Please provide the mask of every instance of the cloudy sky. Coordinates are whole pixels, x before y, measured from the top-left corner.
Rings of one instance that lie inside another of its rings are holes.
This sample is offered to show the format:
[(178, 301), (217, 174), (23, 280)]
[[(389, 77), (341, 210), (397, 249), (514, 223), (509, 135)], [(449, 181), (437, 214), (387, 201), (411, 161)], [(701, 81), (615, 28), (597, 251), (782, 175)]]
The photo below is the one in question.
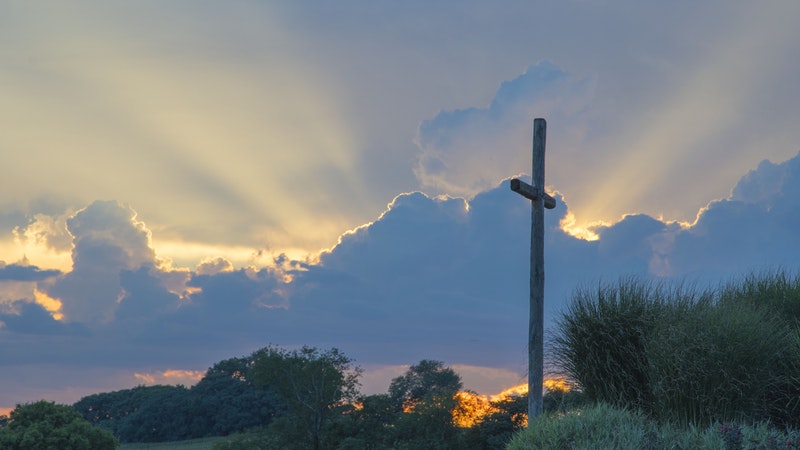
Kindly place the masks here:
[(385, 392), (389, 379), (423, 358), (441, 359), (464, 375), (466, 387), (488, 394), (525, 380), (530, 203), (508, 189), (508, 178), (529, 172), (532, 118), (548, 119), (546, 187), (559, 199), (557, 209), (546, 212), (546, 322), (550, 324), (576, 287), (630, 275), (718, 282), (745, 272), (781, 267), (795, 270), (800, 249), (800, 95), (795, 74), (800, 70), (800, 4), (781, 2), (684, 1), (647, 5), (632, 1), (309, 1), (35, 2), (0, 2), (0, 366), (0, 410), (41, 398), (72, 403), (84, 395), (148, 383), (191, 383), (216, 360), (248, 354), (265, 345), (338, 347), (365, 368), (364, 391)]

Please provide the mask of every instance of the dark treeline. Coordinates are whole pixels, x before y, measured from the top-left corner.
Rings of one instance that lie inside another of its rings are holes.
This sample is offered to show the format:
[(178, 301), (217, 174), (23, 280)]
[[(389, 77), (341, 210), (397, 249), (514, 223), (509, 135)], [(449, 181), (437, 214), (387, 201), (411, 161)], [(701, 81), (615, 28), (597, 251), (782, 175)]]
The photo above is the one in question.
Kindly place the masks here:
[[(255, 352), (247, 357), (228, 359), (215, 364), (195, 386), (145, 386), (84, 397), (73, 406), (89, 422), (112, 433), (122, 442), (162, 442), (213, 436), (230, 436), (224, 441), (216, 444), (215, 449), (253, 448), (282, 449), (501, 449), (526, 422), (527, 397), (514, 396), (491, 402), (464, 390), (460, 375), (439, 361), (424, 360), (410, 367), (405, 374), (392, 380), (386, 394), (362, 396), (358, 390), (361, 369), (336, 348), (324, 351), (309, 347), (291, 351), (269, 346)], [(546, 409), (567, 408), (577, 395), (554, 390), (546, 398)]]
[(270, 423), (275, 417), (284, 413), (286, 408), (284, 402), (273, 390), (266, 386), (256, 386), (251, 378), (252, 358), (232, 358), (216, 363), (196, 385), (190, 388), (169, 385), (143, 386), (113, 392), (96, 394), (85, 397), (73, 405), (90, 423), (110, 431), (123, 442), (150, 442), (171, 441), (223, 435)]

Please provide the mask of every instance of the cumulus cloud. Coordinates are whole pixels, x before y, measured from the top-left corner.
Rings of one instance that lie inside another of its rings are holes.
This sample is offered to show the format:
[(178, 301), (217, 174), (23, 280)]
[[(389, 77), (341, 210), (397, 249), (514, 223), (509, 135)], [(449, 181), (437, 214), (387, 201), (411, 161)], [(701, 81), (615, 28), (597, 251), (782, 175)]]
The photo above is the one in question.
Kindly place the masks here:
[(530, 167), (530, 152), (524, 151), (530, 141), (532, 118), (547, 117), (554, 124), (575, 124), (576, 120), (587, 107), (593, 95), (594, 79), (575, 77), (548, 61), (542, 61), (526, 70), (522, 75), (501, 84), (489, 106), (481, 108), (471, 108), (440, 112), (432, 119), (423, 121), (419, 128), (417, 142), (419, 149), (415, 173), (423, 186), (456, 195), (471, 196), (496, 185), (499, 180)]
[(38, 304), (26, 302), (18, 302), (16, 313), (4, 314), (0, 313), (0, 320), (2, 332), (24, 335), (79, 335), (84, 336), (88, 335), (88, 330), (82, 324), (68, 323), (63, 323), (54, 319), (50, 313), (42, 306)]
[(223, 272), (230, 272), (234, 270), (233, 264), (227, 259), (220, 257), (210, 258), (204, 258), (197, 266), (195, 272), (199, 275), (212, 275)]
[(58, 298), (63, 302), (63, 310), (68, 320), (87, 323), (98, 322), (102, 323), (110, 320), (123, 292), (120, 281), (120, 275), (123, 270), (136, 270), (143, 266), (152, 266), (156, 264), (155, 252), (150, 245), (150, 233), (142, 222), (136, 221), (136, 214), (131, 208), (114, 201), (96, 201), (67, 220), (68, 231), (73, 237), (73, 269), (53, 285), (47, 292), (52, 296)]
[[(507, 180), (469, 200), (414, 192), (398, 195), (375, 221), (344, 234), (337, 245), (312, 262), (280, 259), (270, 267), (232, 269), (224, 259), (207, 260), (194, 271), (174, 272), (155, 264), (146, 226), (136, 221), (132, 210), (113, 202), (89, 205), (69, 226), (75, 237), (75, 270), (64, 275), (31, 268), (5, 266), (6, 274), (43, 288), (55, 277), (51, 295), (59, 292), (65, 314), (72, 314), (72, 322), (57, 322), (40, 303), (14, 301), (2, 313), (0, 360), (6, 365), (29, 364), (36, 359), (125, 368), (146, 375), (168, 370), (201, 370), (221, 358), (246, 354), (266, 344), (339, 347), (375, 372), (369, 389), (376, 389), (380, 374), (388, 376), (397, 372), (385, 369), (433, 357), (464, 368), (488, 391), (485, 373), (507, 380), (524, 368), (527, 350), (530, 202), (510, 191)], [(742, 272), (780, 266), (796, 271), (800, 240), (795, 232), (800, 222), (800, 208), (794, 199), (800, 191), (800, 155), (784, 163), (763, 162), (740, 180), (728, 198), (711, 202), (691, 225), (666, 222), (643, 214), (627, 216), (617, 223), (597, 228), (595, 242), (578, 239), (560, 229), (560, 223), (569, 213), (568, 203), (557, 193), (557, 208), (546, 211), (545, 254), (546, 272), (545, 323), (549, 327), (576, 287), (630, 274), (715, 283)], [(95, 323), (101, 313), (91, 314), (68, 303), (78, 298), (89, 299), (80, 307), (99, 309), (107, 322)], [(182, 280), (180, 293), (166, 281), (171, 277)]]

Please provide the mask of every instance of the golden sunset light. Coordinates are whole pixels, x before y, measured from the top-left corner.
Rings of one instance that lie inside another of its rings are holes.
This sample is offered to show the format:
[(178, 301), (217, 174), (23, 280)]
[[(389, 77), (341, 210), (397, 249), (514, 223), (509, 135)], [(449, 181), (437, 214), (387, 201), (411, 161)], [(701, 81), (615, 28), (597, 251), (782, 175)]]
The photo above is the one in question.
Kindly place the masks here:
[(60, 321), (65, 317), (61, 311), (62, 303), (60, 300), (52, 298), (45, 293), (35, 289), (34, 294), (36, 303), (42, 306), (45, 310), (49, 312), (54, 319)]
[(203, 377), (204, 371), (181, 370), (169, 369), (162, 372), (146, 373), (135, 373), (134, 376), (142, 385), (180, 385), (189, 386), (193, 385)]
[(592, 228), (603, 224), (597, 222), (583, 226), (578, 224), (574, 213), (570, 212), (560, 221), (559, 225), (562, 230), (571, 236), (588, 241), (595, 241), (599, 239), (599, 237), (592, 229)]
[[(800, 175), (799, 4), (723, 1), (636, 4), (566, 0), (559, 2), (368, 2), (206, 2), (141, 0), (134, 2), (0, 2), (0, 84), (6, 87), (0, 107), (0, 369), (0, 413), (44, 399), (43, 408), (71, 407), (122, 444), (207, 439), (283, 424), (296, 394), (258, 361), (326, 354), (348, 382), (329, 403), (314, 406), (316, 427), (290, 442), (306, 449), (345, 447), (325, 438), (330, 425), (350, 447), (425, 447), (414, 440), (427, 426), (486, 441), (449, 447), (493, 448), (517, 431), (529, 362), (530, 329), (556, 335), (582, 287), (629, 277), (712, 286), (773, 267), (800, 274)], [(401, 417), (402, 404), (436, 383), (410, 370), (438, 365), (453, 371), (448, 397), (434, 427), (428, 409)], [(487, 417), (513, 424), (489, 439), (474, 430)], [(164, 418), (183, 418), (182, 405), (199, 405), (191, 421), (153, 423), (155, 404)], [(357, 400), (363, 402), (346, 427), (330, 417)], [(546, 378), (544, 391), (570, 391), (564, 379)], [(140, 413), (118, 416), (111, 405), (124, 399)], [(540, 187), (558, 201), (538, 215)], [(13, 433), (0, 425), (0, 445)], [(389, 430), (386, 442), (369, 427)]]

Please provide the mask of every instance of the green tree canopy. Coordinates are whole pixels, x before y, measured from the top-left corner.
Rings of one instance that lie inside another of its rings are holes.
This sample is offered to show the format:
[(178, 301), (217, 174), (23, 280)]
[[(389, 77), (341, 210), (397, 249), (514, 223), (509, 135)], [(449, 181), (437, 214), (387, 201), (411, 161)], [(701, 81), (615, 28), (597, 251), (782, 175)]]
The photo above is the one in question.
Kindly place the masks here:
[(87, 421), (72, 407), (42, 400), (37, 402), (19, 405), (11, 412), (6, 428), (0, 429), (0, 448), (7, 450), (100, 450), (115, 449), (119, 446), (116, 438), (108, 431), (94, 427)]
[(439, 361), (423, 360), (416, 365), (411, 366), (405, 374), (392, 380), (388, 391), (396, 411), (405, 411), (396, 422), (397, 448), (408, 449), (424, 448), (432, 450), (453, 450), (470, 447), (461, 441), (462, 434), (453, 422), (453, 411), (458, 407), (459, 401), (456, 395), (462, 388), (463, 384), (460, 377), (456, 372)]
[(361, 369), (353, 365), (353, 361), (335, 348), (325, 351), (312, 347), (305, 346), (298, 350), (288, 350), (269, 346), (254, 353), (253, 377), (256, 384), (270, 386), (284, 398), (288, 407), (288, 414), (293, 423), (307, 431), (311, 445), (315, 450), (319, 450), (323, 426), (331, 419), (334, 408), (348, 402), (355, 400), (358, 394), (359, 380)]
[(190, 388), (166, 385), (144, 386), (106, 393), (94, 394), (83, 398), (73, 406), (91, 423), (111, 431), (123, 442), (161, 442), (228, 434), (256, 426), (267, 425), (285, 409), (284, 403), (270, 387), (258, 387), (253, 383), (251, 373), (253, 357), (245, 358), (232, 358), (221, 361), (212, 366), (198, 384)]
[(463, 385), (460, 377), (453, 369), (444, 366), (443, 362), (432, 360), (422, 360), (417, 364), (410, 367), (406, 374), (393, 379), (389, 387), (389, 394), (398, 409), (407, 409), (422, 400), (443, 400), (452, 399), (455, 394), (462, 389)]

